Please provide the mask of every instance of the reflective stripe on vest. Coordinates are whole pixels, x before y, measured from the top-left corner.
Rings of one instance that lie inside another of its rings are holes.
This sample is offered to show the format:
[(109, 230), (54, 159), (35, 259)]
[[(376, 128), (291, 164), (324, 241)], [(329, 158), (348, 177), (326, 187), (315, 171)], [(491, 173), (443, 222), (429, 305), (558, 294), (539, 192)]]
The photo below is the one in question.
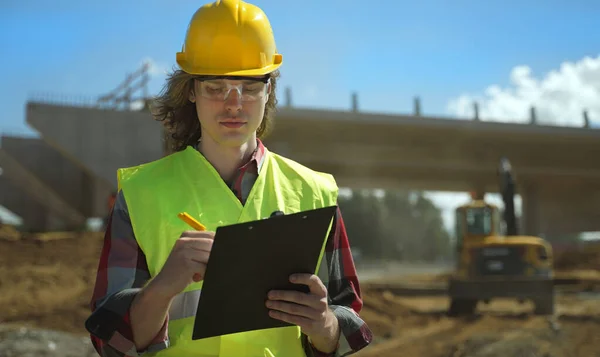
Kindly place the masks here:
[(195, 316), (200, 295), (201, 289), (190, 291), (181, 293), (174, 298), (171, 304), (169, 312), (169, 319), (173, 321), (176, 320)]
[[(208, 161), (194, 148), (188, 147), (184, 150), (155, 161), (134, 167), (118, 170), (118, 181), (126, 200), (135, 236), (146, 257), (151, 276), (155, 276), (160, 271), (180, 234), (190, 228), (176, 217), (178, 212), (186, 211), (206, 226), (208, 230), (215, 231), (218, 226), (238, 223), (269, 217), (271, 213), (278, 210), (287, 214), (312, 209), (335, 205), (337, 201), (338, 189), (332, 176), (311, 170), (295, 162), (265, 150), (265, 158), (258, 177), (244, 207)], [(283, 357), (305, 357), (302, 345), (301, 332), (298, 326), (253, 331), (192, 341), (191, 337), (198, 300), (203, 282), (191, 284), (175, 298), (169, 311), (169, 347), (153, 355), (161, 356)], [(326, 239), (325, 235), (319, 263), (314, 271), (319, 270), (325, 247)]]

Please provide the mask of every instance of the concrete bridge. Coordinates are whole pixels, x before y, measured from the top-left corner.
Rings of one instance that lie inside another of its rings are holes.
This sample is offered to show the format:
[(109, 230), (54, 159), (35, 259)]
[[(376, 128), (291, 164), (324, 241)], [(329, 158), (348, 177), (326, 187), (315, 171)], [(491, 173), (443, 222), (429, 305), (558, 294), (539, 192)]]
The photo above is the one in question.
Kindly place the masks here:
[(561, 127), (461, 120), (439, 118), (298, 109), (282, 109), (277, 122), (277, 129), (267, 141), (269, 147), (316, 169), (334, 173), (341, 186), (372, 188), (404, 188), (439, 191), (468, 191), (481, 188), (488, 192), (497, 192), (496, 168), (501, 157), (506, 156), (510, 159), (517, 176), (519, 191), (523, 199), (523, 228), (529, 234), (550, 233), (558, 234), (585, 231), (596, 231), (600, 229), (600, 141), (600, 129)]
[[(524, 206), (524, 229), (529, 234), (600, 231), (600, 143), (600, 129), (556, 127), (525, 124), (512, 124), (416, 116), (386, 115), (353, 111), (331, 111), (280, 107), (277, 115), (274, 133), (264, 141), (269, 148), (315, 169), (334, 173), (340, 186), (355, 188), (405, 188), (438, 191), (466, 191), (481, 187), (489, 192), (496, 192), (496, 167), (501, 156), (507, 156), (513, 164)], [(27, 123), (41, 134), (43, 142), (60, 154), (61, 160), (66, 160), (93, 179), (95, 189), (84, 195), (97, 209), (92, 213), (99, 214), (105, 201), (104, 193), (117, 185), (115, 171), (119, 168), (157, 159), (164, 154), (163, 134), (160, 123), (154, 122), (147, 111), (123, 111), (54, 105), (32, 102), (27, 105)], [(78, 187), (82, 179), (80, 174), (64, 175), (63, 186)], [(76, 211), (88, 217), (88, 212), (69, 204)], [(17, 211), (11, 204), (0, 201), (8, 210)], [(55, 185), (48, 189), (57, 193), (60, 189)], [(34, 194), (29, 194), (32, 200), (41, 200)]]

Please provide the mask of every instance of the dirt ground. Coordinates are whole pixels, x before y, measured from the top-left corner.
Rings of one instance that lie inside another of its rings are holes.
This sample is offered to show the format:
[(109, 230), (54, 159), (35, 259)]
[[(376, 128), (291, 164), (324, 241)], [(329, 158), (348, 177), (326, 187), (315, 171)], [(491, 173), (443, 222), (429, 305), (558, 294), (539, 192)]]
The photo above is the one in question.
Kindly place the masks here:
[(488, 306), (480, 302), (477, 315), (469, 318), (447, 318), (445, 311), (448, 305), (448, 299), (441, 297), (399, 297), (385, 291), (367, 291), (365, 295), (365, 306), (362, 315), (377, 336), (373, 345), (355, 355), (362, 357), (388, 356), (423, 357), (499, 357), (503, 356), (522, 357), (600, 357), (600, 300), (582, 300), (575, 297), (558, 297), (557, 316), (551, 318), (531, 315), (532, 306), (528, 303), (520, 304), (510, 300), (491, 302)]
[(102, 234), (87, 234), (66, 239), (61, 239), (60, 235), (51, 235), (39, 237), (46, 240), (23, 239), (19, 240), (0, 240), (0, 323), (18, 324), (28, 326), (54, 329), (81, 334), (85, 334), (84, 322), (89, 314), (89, 302), (95, 280), (95, 276), (102, 243)]
[[(530, 316), (530, 303), (520, 304), (514, 301), (494, 301), (487, 305), (480, 303), (477, 315), (469, 318), (450, 318), (445, 315), (449, 300), (442, 296), (418, 296), (414, 297), (398, 296), (376, 284), (364, 283), (363, 287), (364, 307), (362, 315), (376, 335), (373, 345), (355, 355), (361, 357), (388, 356), (425, 357), (600, 357), (600, 298), (587, 298), (573, 294), (557, 297), (557, 314), (552, 318)], [(102, 234), (83, 234), (66, 238), (59, 234), (10, 238), (0, 230), (0, 324), (48, 328), (87, 336), (83, 324), (89, 313), (89, 300), (92, 292), (102, 241)], [(434, 283), (444, 279), (439, 276), (411, 277)], [(588, 276), (598, 276), (598, 271), (588, 270)], [(393, 279), (388, 279), (391, 286), (395, 283)], [(586, 268), (576, 259), (581, 269)], [(570, 274), (563, 270), (561, 274)]]

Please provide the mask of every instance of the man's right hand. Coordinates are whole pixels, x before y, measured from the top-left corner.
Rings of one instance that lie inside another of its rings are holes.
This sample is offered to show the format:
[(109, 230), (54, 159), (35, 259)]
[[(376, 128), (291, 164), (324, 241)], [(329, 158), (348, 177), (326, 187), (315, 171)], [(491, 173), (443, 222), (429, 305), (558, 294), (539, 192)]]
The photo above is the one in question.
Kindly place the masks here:
[(176, 242), (168, 258), (159, 274), (154, 278), (153, 283), (154, 287), (165, 298), (170, 299), (177, 295), (191, 283), (203, 280), (215, 233), (207, 231), (185, 231)]

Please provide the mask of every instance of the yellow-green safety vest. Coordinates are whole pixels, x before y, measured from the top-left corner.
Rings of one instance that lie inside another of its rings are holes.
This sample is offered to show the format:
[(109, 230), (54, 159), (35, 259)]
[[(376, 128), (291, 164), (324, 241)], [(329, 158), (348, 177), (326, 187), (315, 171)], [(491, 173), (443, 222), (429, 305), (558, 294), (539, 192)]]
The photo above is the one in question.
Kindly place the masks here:
[[(177, 217), (178, 212), (186, 211), (206, 226), (208, 230), (215, 231), (218, 226), (245, 222), (269, 217), (273, 211), (280, 210), (287, 214), (335, 205), (337, 201), (338, 188), (332, 175), (314, 171), (296, 162), (265, 149), (264, 160), (258, 177), (244, 206), (238, 199), (203, 155), (190, 146), (183, 150), (157, 160), (137, 166), (119, 169), (117, 173), (119, 189), (123, 191), (128, 207), (132, 226), (138, 243), (145, 254), (151, 276), (159, 274), (181, 232), (191, 229)], [(164, 357), (170, 356), (187, 357), (195, 356), (246, 357), (304, 357), (300, 328), (296, 326), (268, 329), (232, 334), (198, 340), (191, 340), (197, 304), (203, 282), (191, 284), (174, 298), (169, 313), (168, 331), (170, 347), (149, 355)], [(326, 236), (315, 273), (320, 269), (326, 241)]]

